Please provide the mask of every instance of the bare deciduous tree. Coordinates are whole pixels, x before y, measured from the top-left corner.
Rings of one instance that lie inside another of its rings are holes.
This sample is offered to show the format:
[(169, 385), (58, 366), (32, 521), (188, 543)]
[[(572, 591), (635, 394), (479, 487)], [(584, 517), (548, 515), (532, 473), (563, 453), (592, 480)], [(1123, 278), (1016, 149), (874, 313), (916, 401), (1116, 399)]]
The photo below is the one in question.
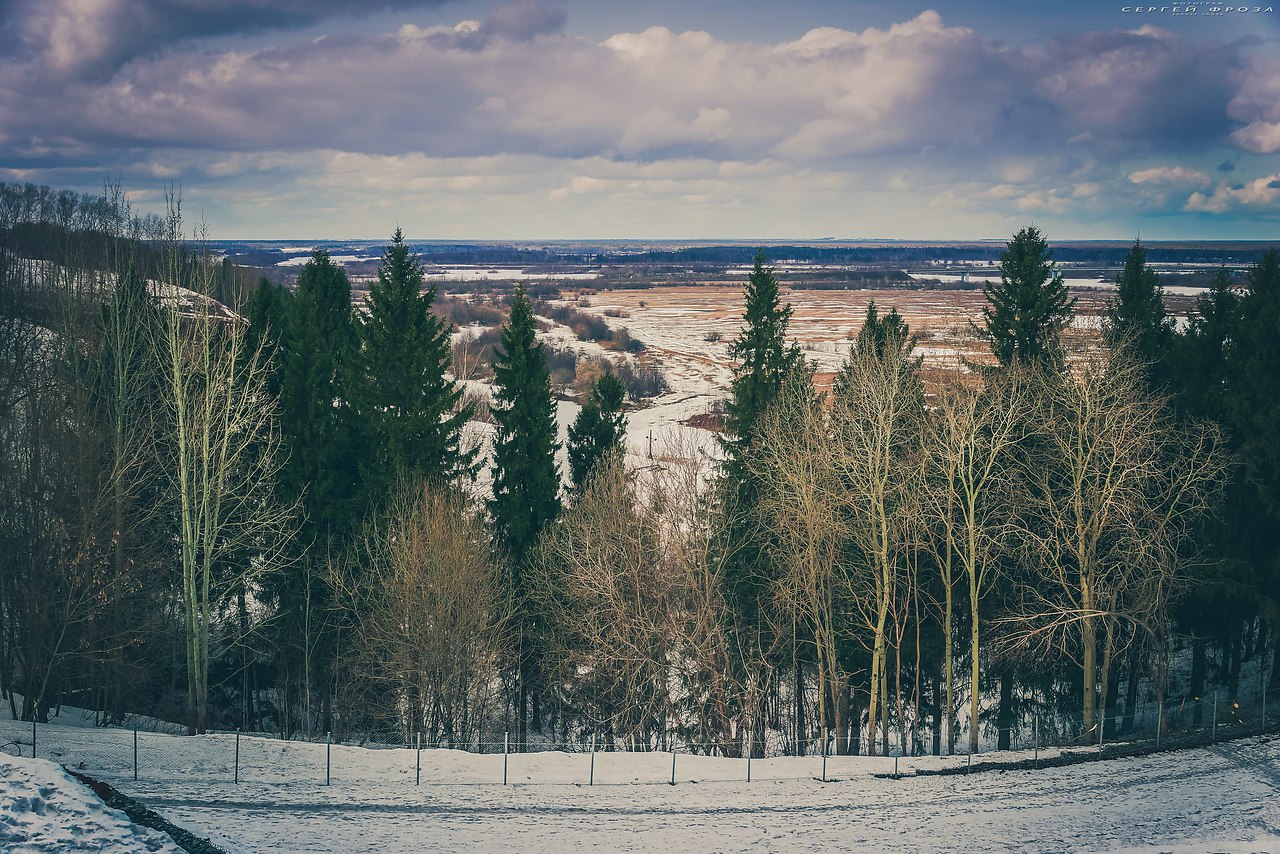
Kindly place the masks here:
[(373, 688), (362, 693), (380, 716), (399, 723), (406, 740), (419, 731), (434, 743), (465, 746), (481, 743), (498, 712), (498, 673), (506, 650), (509, 606), (502, 592), (501, 571), (482, 521), (459, 490), (420, 484), (401, 486), (380, 518), (371, 526), (357, 560), (329, 579), (355, 621), (356, 640), (353, 664)]
[(933, 548), (941, 574), (944, 599), (944, 672), (946, 696), (946, 742), (949, 751), (954, 747), (953, 718), (952, 593), (956, 568), (967, 582), (970, 611), (970, 753), (978, 750), (981, 603), (998, 569), (997, 553), (1008, 545), (1013, 526), (1011, 494), (1016, 483), (1014, 452), (1029, 414), (1022, 380), (1015, 374), (990, 377), (986, 388), (959, 378), (941, 385), (929, 416), (926, 465), (927, 487), (920, 492), (931, 525), (938, 533)]
[(1161, 642), (1170, 596), (1188, 561), (1194, 522), (1207, 511), (1223, 475), (1225, 460), (1214, 430), (1206, 426), (1182, 426), (1173, 419), (1161, 398), (1146, 390), (1141, 367), (1116, 353), (1086, 353), (1067, 374), (1043, 376), (1032, 446), (1024, 458), (1024, 478), (1030, 493), (1019, 533), (1039, 583), (1024, 586), (1021, 611), (1009, 619), (1017, 623), (1012, 642), (1055, 647), (1071, 654), (1083, 670), (1082, 735), (1088, 743), (1099, 739), (1097, 710), (1106, 703), (1106, 678), (1122, 623), (1140, 627)]

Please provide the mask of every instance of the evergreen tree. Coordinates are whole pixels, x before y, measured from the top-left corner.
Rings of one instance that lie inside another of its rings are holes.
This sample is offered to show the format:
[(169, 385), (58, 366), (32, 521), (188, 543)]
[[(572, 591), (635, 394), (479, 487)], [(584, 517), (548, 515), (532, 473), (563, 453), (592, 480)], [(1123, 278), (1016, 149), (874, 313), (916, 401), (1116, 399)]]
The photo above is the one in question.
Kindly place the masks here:
[(289, 455), (282, 477), (282, 488), (289, 494), (303, 496), (303, 540), (309, 543), (326, 544), (349, 533), (361, 511), (356, 505), (359, 491), (354, 421), (345, 384), (356, 349), (356, 328), (348, 276), (323, 250), (317, 250), (300, 272), (289, 313), (281, 369), (281, 423)]
[(592, 388), (588, 401), (579, 413), (568, 433), (568, 459), (573, 490), (578, 493), (584, 488), (592, 470), (600, 459), (610, 452), (623, 450), (626, 432), (626, 419), (621, 410), (626, 388), (612, 373), (603, 373)]
[(838, 371), (833, 381), (833, 397), (838, 400), (846, 395), (856, 358), (865, 353), (872, 354), (882, 362), (892, 359), (901, 364), (901, 370), (912, 377), (910, 385), (919, 387), (920, 401), (923, 406), (923, 389), (918, 376), (924, 357), (911, 358), (910, 354), (916, 346), (917, 338), (910, 333), (910, 327), (894, 307), (882, 317), (876, 304), (873, 300), (867, 308), (863, 325), (856, 336), (849, 356)]
[(1249, 290), (1241, 300), (1236, 339), (1227, 354), (1230, 423), (1240, 448), (1248, 482), (1255, 486), (1262, 510), (1280, 519), (1280, 252), (1273, 248), (1267, 251), (1249, 273)]
[(536, 703), (539, 668), (533, 646), (536, 630), (531, 592), (527, 583), (529, 563), (537, 538), (558, 514), (560, 478), (555, 456), (558, 446), (555, 402), (552, 396), (545, 346), (536, 340), (536, 323), (528, 296), (520, 285), (513, 300), (509, 318), (502, 328), (499, 347), (495, 352), (495, 393), (491, 413), (496, 424), (493, 452), (493, 496), (489, 503), (497, 543), (509, 559), (511, 591), (517, 629), (517, 745), (526, 744), (530, 694), (535, 698), (534, 727), (539, 725)]
[(1037, 227), (1029, 226), (1016, 233), (1000, 257), (1001, 283), (989, 283), (983, 288), (987, 303), (983, 313), (984, 324), (979, 330), (1003, 368), (1018, 364), (1026, 366), (1057, 367), (1063, 362), (1060, 334), (1071, 318), (1075, 302), (1069, 295), (1064, 281), (1052, 264), (1052, 253)]
[(724, 431), (721, 442), (726, 454), (725, 472), (730, 482), (737, 484), (740, 497), (746, 498), (750, 492), (749, 480), (742, 462), (752, 443), (755, 423), (769, 404), (777, 395), (788, 372), (801, 358), (797, 345), (786, 346), (787, 329), (792, 313), (791, 304), (781, 305), (778, 283), (771, 268), (765, 268), (763, 251), (758, 249), (745, 291), (744, 326), (730, 348), (730, 356), (737, 361), (731, 386), (731, 397), (726, 405)]
[(290, 304), (290, 295), (288, 291), (264, 278), (260, 278), (251, 295), (245, 310), (248, 323), (246, 334), (246, 349), (251, 352), (263, 347), (263, 355), (271, 364), (268, 386), (268, 390), (274, 397), (281, 393), (283, 378), (283, 356), (282, 349), (287, 332)]
[(1235, 336), (1226, 352), (1227, 382), (1227, 428), (1241, 464), (1232, 490), (1236, 493), (1233, 507), (1228, 507), (1239, 557), (1253, 568), (1252, 586), (1261, 607), (1275, 620), (1280, 611), (1280, 252), (1270, 248), (1249, 271), (1249, 289), (1241, 299)]
[(1107, 305), (1107, 319), (1103, 330), (1106, 343), (1113, 348), (1123, 346), (1134, 356), (1146, 364), (1148, 380), (1154, 384), (1163, 385), (1169, 352), (1172, 345), (1172, 319), (1166, 315), (1163, 290), (1154, 271), (1146, 264), (1146, 252), (1139, 240), (1135, 242), (1125, 260), (1124, 269), (1117, 279), (1117, 294)]
[(376, 282), (372, 284), (367, 302), (368, 311), (362, 323), (358, 384), (361, 414), (368, 427), (373, 450), (370, 473), (374, 482), (387, 487), (396, 476), (424, 477), (441, 482), (474, 476), (476, 452), (461, 450), (461, 430), (473, 413), (471, 405), (461, 405), (462, 388), (448, 376), (451, 362), (450, 324), (430, 311), (437, 292), (434, 285), (424, 287), (423, 267), (404, 241), (402, 231), (398, 228), (384, 253)]
[(1240, 298), (1233, 289), (1229, 273), (1223, 268), (1217, 273), (1209, 290), (1197, 298), (1194, 309), (1189, 315), (1186, 331), (1175, 338), (1171, 357), (1176, 369), (1177, 384), (1175, 401), (1179, 409), (1194, 418), (1212, 420), (1224, 425), (1226, 417), (1226, 390), (1228, 382), (1227, 355), (1240, 320)]
[[(790, 372), (809, 370), (796, 344), (787, 345), (787, 330), (793, 309), (780, 301), (779, 285), (770, 268), (765, 267), (763, 251), (757, 251), (744, 293), (745, 307), (743, 328), (729, 350), (736, 363), (720, 442), (725, 454), (719, 490), (726, 521), (721, 547), (725, 554), (724, 578), (725, 594), (731, 611), (742, 676), (771, 650), (778, 666), (786, 652), (773, 642), (771, 625), (765, 613), (775, 572), (768, 555), (768, 543), (760, 534), (769, 527), (760, 506), (761, 486), (753, 475), (752, 458), (756, 449), (758, 424), (769, 406), (778, 398)], [(737, 710), (743, 717), (740, 725), (750, 725), (755, 731), (754, 745), (763, 745), (763, 708), (744, 708)], [(803, 681), (803, 664), (797, 656), (795, 660), (797, 684)], [(798, 638), (791, 650), (802, 656), (803, 640)]]
[(890, 346), (909, 352), (915, 347), (916, 340), (910, 333), (910, 327), (893, 306), (889, 312), (881, 318), (877, 304), (873, 300), (867, 308), (863, 326), (856, 337), (853, 346), (854, 350), (860, 353), (870, 348), (879, 358), (884, 358)]

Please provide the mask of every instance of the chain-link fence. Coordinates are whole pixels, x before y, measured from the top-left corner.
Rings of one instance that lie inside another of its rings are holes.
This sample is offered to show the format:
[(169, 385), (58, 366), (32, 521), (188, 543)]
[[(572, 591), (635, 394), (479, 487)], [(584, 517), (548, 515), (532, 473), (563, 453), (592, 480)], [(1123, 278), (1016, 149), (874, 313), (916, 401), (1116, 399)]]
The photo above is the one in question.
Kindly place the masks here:
[(932, 755), (918, 737), (908, 741), (891, 731), (888, 746), (877, 732), (877, 755), (869, 756), (865, 737), (856, 756), (830, 734), (785, 748), (751, 749), (750, 745), (666, 741), (664, 750), (638, 750), (588, 737), (561, 744), (549, 742), (517, 746), (510, 737), (457, 749), (398, 734), (367, 735), (358, 745), (221, 732), (192, 737), (134, 729), (0, 721), (0, 751), (49, 759), (108, 782), (152, 781), (260, 785), (331, 785), (362, 784), (387, 786), (531, 784), (605, 785), (812, 779), (826, 781), (869, 775), (886, 776), (967, 772), (986, 768), (1066, 763), (1185, 747), (1280, 730), (1280, 690), (1273, 690), (1246, 707), (1213, 694), (1101, 717), (1087, 732), (1080, 719), (1060, 715), (1032, 716), (1009, 729), (1009, 749), (968, 752), (964, 737), (951, 755)]

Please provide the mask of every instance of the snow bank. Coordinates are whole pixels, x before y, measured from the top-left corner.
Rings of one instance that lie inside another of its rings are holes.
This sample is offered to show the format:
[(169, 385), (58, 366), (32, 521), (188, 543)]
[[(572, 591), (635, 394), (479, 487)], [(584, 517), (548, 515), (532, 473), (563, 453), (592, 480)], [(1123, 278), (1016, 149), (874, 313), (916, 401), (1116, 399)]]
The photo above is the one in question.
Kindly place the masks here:
[(107, 851), (116, 852), (182, 852), (167, 835), (135, 825), (120, 811), (107, 807), (97, 796), (50, 761), (0, 755), (0, 851), (13, 852)]

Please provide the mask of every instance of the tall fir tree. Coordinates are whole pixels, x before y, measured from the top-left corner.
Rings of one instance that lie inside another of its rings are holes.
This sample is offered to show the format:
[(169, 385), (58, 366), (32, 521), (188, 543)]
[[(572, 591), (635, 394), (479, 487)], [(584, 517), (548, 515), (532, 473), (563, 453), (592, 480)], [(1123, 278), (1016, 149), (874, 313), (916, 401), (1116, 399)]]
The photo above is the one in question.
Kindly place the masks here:
[(534, 647), (537, 628), (528, 577), (531, 556), (539, 535), (558, 516), (560, 476), (555, 456), (558, 449), (556, 409), (552, 393), (545, 346), (536, 340), (537, 328), (530, 301), (522, 285), (518, 287), (494, 357), (495, 393), (490, 411), (497, 427), (493, 447), (493, 494), (488, 506), (494, 524), (496, 541), (509, 560), (511, 595), (517, 630), (516, 677), (517, 744), (522, 748), (527, 742), (531, 698), (535, 729), (540, 725), (537, 705), (540, 669)]
[(1227, 384), (1227, 426), (1241, 462), (1235, 486), (1241, 496), (1231, 514), (1238, 533), (1237, 542), (1243, 559), (1253, 566), (1258, 604), (1274, 622), (1280, 621), (1280, 529), (1280, 253), (1274, 248), (1267, 250), (1248, 273), (1248, 290), (1241, 299), (1235, 336), (1226, 352)]
[(1061, 366), (1064, 356), (1061, 343), (1061, 332), (1070, 322), (1076, 300), (1069, 296), (1065, 282), (1052, 263), (1052, 252), (1037, 227), (1029, 226), (1017, 232), (1008, 244), (1000, 259), (1001, 280), (999, 284), (988, 283), (983, 289), (987, 304), (983, 311), (983, 324), (979, 331), (1002, 367), (1016, 365), (1055, 368)]
[(398, 227), (384, 252), (381, 266), (366, 302), (368, 310), (361, 324), (358, 386), (360, 411), (374, 448), (368, 472), (373, 482), (387, 488), (398, 476), (421, 477), (444, 483), (475, 475), (476, 449), (464, 450), (461, 444), (462, 429), (473, 413), (473, 407), (462, 404), (462, 387), (448, 375), (451, 365), (450, 323), (430, 311), (437, 292), (434, 284), (424, 287), (423, 266), (407, 245)]
[(356, 351), (357, 333), (347, 273), (322, 250), (317, 249), (300, 273), (290, 307), (281, 362), (281, 423), (289, 455), (282, 477), (282, 488), (303, 498), (303, 539), (324, 548), (349, 534), (360, 514), (358, 455), (354, 418), (345, 384)]
[(1175, 337), (1172, 347), (1173, 373), (1177, 376), (1175, 405), (1185, 414), (1195, 418), (1224, 423), (1226, 416), (1226, 392), (1228, 381), (1227, 356), (1239, 322), (1240, 298), (1234, 289), (1228, 272), (1223, 268), (1216, 275), (1209, 290), (1198, 297), (1188, 319), (1186, 329)]
[[(751, 456), (756, 450), (758, 423), (768, 407), (776, 400), (791, 372), (808, 370), (797, 345), (786, 343), (792, 307), (781, 302), (778, 283), (771, 268), (766, 267), (764, 252), (758, 249), (744, 292), (745, 308), (743, 325), (729, 352), (736, 363), (720, 441), (724, 453), (719, 490), (726, 523), (721, 547), (726, 556), (723, 581), (725, 596), (732, 613), (732, 629), (739, 654), (737, 664), (745, 669), (736, 676), (746, 678), (746, 669), (753, 667), (771, 650), (777, 659), (770, 664), (781, 665), (785, 652), (774, 643), (771, 624), (764, 611), (768, 607), (772, 578), (776, 575), (759, 532), (767, 528), (767, 521), (760, 518), (760, 487), (752, 473)], [(739, 723), (754, 728), (757, 753), (763, 741), (763, 707), (736, 709), (743, 719)], [(796, 664), (797, 683), (802, 681), (802, 664)], [(790, 649), (799, 656), (802, 644), (799, 640)]]
[(915, 348), (916, 340), (910, 333), (910, 326), (897, 311), (896, 307), (891, 307), (888, 313), (881, 316), (877, 305), (873, 300), (867, 307), (863, 325), (855, 338), (853, 348), (860, 353), (869, 348), (879, 357), (883, 359), (891, 346), (909, 351)]
[(284, 288), (271, 282), (264, 277), (259, 279), (250, 296), (245, 310), (248, 323), (246, 334), (246, 349), (252, 352), (261, 347), (265, 358), (271, 364), (267, 388), (272, 395), (278, 397), (282, 390), (284, 361), (283, 348), (288, 332), (288, 323), (291, 304), (290, 293)]
[(591, 389), (590, 396), (568, 431), (568, 458), (572, 488), (576, 494), (585, 487), (591, 472), (601, 458), (610, 453), (623, 451), (626, 432), (626, 418), (622, 411), (625, 388), (615, 375), (606, 372), (599, 377)]
[(778, 284), (771, 268), (766, 268), (764, 252), (758, 249), (744, 293), (745, 311), (742, 329), (730, 348), (730, 355), (736, 362), (731, 387), (731, 396), (725, 407), (724, 431), (720, 440), (725, 452), (725, 472), (730, 481), (738, 484), (744, 498), (750, 491), (749, 480), (743, 461), (753, 442), (755, 424), (768, 405), (777, 395), (788, 372), (801, 358), (798, 346), (787, 344), (787, 332), (792, 313), (790, 304), (782, 304)]
[(1131, 355), (1145, 363), (1148, 380), (1153, 386), (1162, 386), (1166, 383), (1168, 362), (1173, 334), (1173, 321), (1166, 313), (1163, 290), (1154, 271), (1146, 263), (1146, 249), (1136, 240), (1125, 260), (1124, 268), (1117, 278), (1117, 291), (1115, 297), (1109, 301), (1103, 339), (1113, 348), (1124, 346)]

